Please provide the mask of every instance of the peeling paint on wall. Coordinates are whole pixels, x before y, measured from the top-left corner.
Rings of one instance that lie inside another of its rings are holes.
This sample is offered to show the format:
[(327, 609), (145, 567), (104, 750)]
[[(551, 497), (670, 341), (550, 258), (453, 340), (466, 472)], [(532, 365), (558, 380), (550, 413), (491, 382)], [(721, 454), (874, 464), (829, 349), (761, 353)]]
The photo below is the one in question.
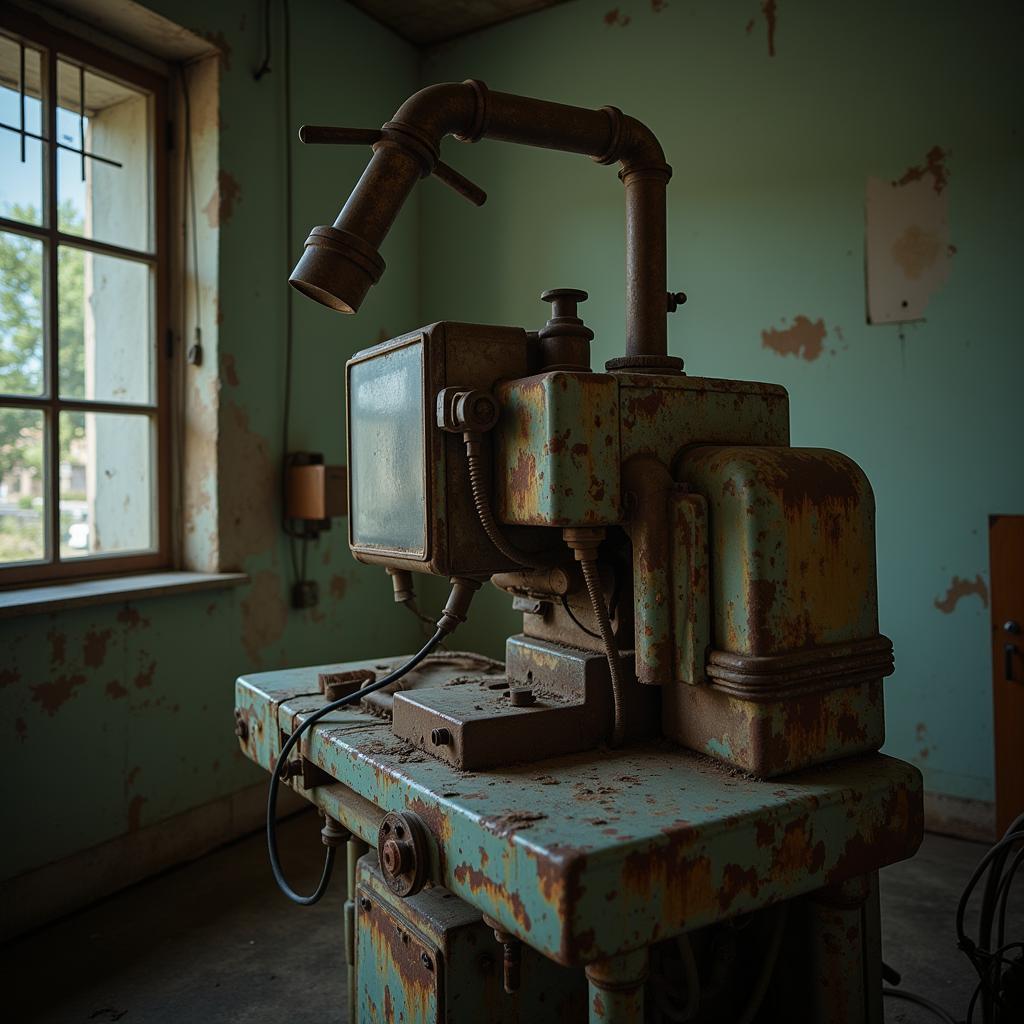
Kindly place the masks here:
[(900, 178), (891, 183), (896, 187), (931, 177), (933, 189), (937, 194), (941, 193), (948, 183), (949, 172), (945, 165), (945, 160), (950, 154), (941, 147), (937, 145), (932, 147), (926, 155), (926, 160), (924, 164), (909, 167)]
[(230, 173), (221, 169), (218, 174), (218, 183), (203, 210), (210, 228), (216, 228), (229, 222), (234, 211), (234, 204), (241, 199), (241, 187), (237, 179)]
[(138, 609), (129, 604), (123, 607), (117, 614), (117, 620), (125, 626), (126, 632), (131, 632), (139, 628), (148, 628), (150, 625), (150, 621), (142, 616)]
[(769, 348), (781, 355), (795, 355), (808, 361), (814, 361), (822, 354), (824, 340), (828, 333), (822, 318), (813, 322), (805, 315), (796, 315), (790, 328), (771, 328), (761, 332), (762, 347)]
[(106, 684), (105, 691), (110, 698), (114, 700), (123, 698), (128, 695), (128, 690), (121, 684), (119, 680), (114, 679)]
[(94, 627), (87, 631), (83, 639), (83, 662), (86, 667), (95, 668), (102, 666), (106, 657), (107, 644), (112, 634), (112, 629), (99, 630)]
[(16, 683), (21, 679), (21, 673), (17, 669), (11, 668), (0, 669), (0, 688)]
[(282, 594), (282, 583), (277, 573), (270, 570), (264, 570), (254, 576), (247, 597), (241, 602), (242, 616), (242, 641), (246, 651), (253, 664), (257, 666), (262, 665), (262, 651), (282, 638), (287, 623), (288, 610)]
[(74, 691), (86, 683), (86, 677), (80, 673), (62, 674), (49, 681), (31, 686), (32, 700), (41, 705), (42, 709), (51, 717), (74, 695)]
[(248, 411), (238, 404), (229, 403), (226, 408), (222, 434), (220, 463), (221, 513), (220, 529), (222, 562), (223, 567), (241, 568), (247, 558), (271, 549), (279, 539), (280, 527), (277, 517), (279, 505), (278, 476), (268, 439), (250, 428)]
[(240, 384), (236, 369), (234, 356), (230, 354), (223, 354), (221, 358), (222, 375), (225, 382), (232, 387), (236, 387)]
[[(136, 688), (141, 689), (149, 687), (153, 684), (156, 667), (156, 660), (150, 660), (149, 666), (141, 670), (135, 676), (133, 681)], [(144, 651), (143, 656), (145, 657)]]
[(347, 579), (342, 575), (336, 574), (332, 576), (330, 583), (330, 592), (333, 599), (340, 600), (344, 597), (347, 587)]
[(630, 16), (622, 14), (617, 7), (607, 12), (604, 16), (604, 24), (610, 27), (615, 26), (624, 27), (630, 24), (631, 20)]
[(222, 61), (225, 71), (230, 71), (231, 67), (231, 57), (232, 49), (225, 35), (222, 31), (208, 31), (202, 33), (202, 36), (215, 46), (218, 52), (218, 57)]
[(979, 597), (983, 608), (988, 608), (988, 588), (981, 574), (977, 574), (973, 581), (964, 580), (957, 576), (954, 576), (943, 599), (934, 599), (934, 606), (946, 615), (953, 612), (962, 598), (973, 595)]

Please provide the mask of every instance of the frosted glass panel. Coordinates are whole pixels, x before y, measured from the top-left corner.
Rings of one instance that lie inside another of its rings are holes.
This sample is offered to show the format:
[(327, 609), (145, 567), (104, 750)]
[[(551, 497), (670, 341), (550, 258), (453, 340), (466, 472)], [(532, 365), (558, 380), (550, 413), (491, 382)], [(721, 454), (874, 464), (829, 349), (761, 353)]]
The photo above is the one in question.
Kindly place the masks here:
[(424, 451), (423, 364), (422, 342), (417, 342), (353, 365), (349, 373), (349, 410), (352, 537), (354, 544), (424, 555), (426, 550), (426, 511)]

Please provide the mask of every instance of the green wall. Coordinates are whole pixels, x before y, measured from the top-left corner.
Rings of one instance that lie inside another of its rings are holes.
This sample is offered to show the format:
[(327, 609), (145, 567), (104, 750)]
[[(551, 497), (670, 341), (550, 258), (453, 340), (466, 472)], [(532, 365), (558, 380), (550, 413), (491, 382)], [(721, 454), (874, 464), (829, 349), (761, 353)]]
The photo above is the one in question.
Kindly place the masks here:
[[(987, 515), (1024, 512), (1024, 480), (1018, 448), (1022, 434), (1019, 305), (1020, 240), (1024, 232), (1019, 124), (1021, 7), (996, 4), (778, 1), (771, 57), (766, 22), (758, 2), (622, 1), (612, 25), (609, 1), (578, 0), (443, 46), (422, 62), (422, 83), (478, 77), (494, 88), (594, 107), (612, 103), (655, 129), (675, 170), (669, 189), (669, 287), (686, 291), (690, 301), (670, 320), (670, 347), (693, 374), (772, 381), (786, 386), (791, 396), (793, 444), (841, 449), (864, 467), (876, 492), (881, 629), (895, 642), (897, 672), (887, 683), (888, 751), (918, 763), (934, 791), (989, 801), (993, 795), (991, 695), (987, 597), (964, 596), (948, 614), (938, 609), (954, 577), (988, 584)], [(478, 211), (443, 189), (426, 185), (421, 198), (421, 320), (450, 319), (539, 326), (546, 310), (537, 297), (544, 288), (572, 285), (591, 292), (582, 312), (595, 332), (595, 366), (623, 349), (623, 197), (614, 171), (575, 157), (484, 141), (472, 147), (448, 141), (445, 159), (489, 192), (488, 204)], [(950, 233), (957, 250), (948, 284), (931, 301), (925, 321), (901, 329), (865, 323), (864, 204), (866, 178), (896, 179), (937, 144), (948, 151)], [(825, 352), (813, 362), (763, 347), (761, 333), (799, 315), (826, 324)], [(480, 602), (460, 644), (502, 634), (515, 624), (502, 594)]]
[[(211, 4), (182, 0), (162, 0), (149, 5), (169, 19), (221, 45), (220, 168), (239, 185), (229, 217), (222, 206), (216, 298), (220, 313), (217, 343), (221, 372), (221, 506), (257, 519), (268, 508), (270, 531), (222, 518), (222, 529), (238, 531), (229, 547), (254, 583), (240, 588), (74, 610), (0, 622), (0, 715), (12, 759), (2, 777), (7, 818), (0, 854), (1, 880), (193, 808), (266, 778), (239, 753), (233, 733), (233, 683), (240, 672), (371, 656), (382, 649), (413, 649), (420, 635), (416, 623), (396, 613), (386, 576), (351, 561), (342, 520), (310, 551), (309, 574), (320, 583), (321, 607), (301, 612), (287, 610), (288, 552), (276, 530), (283, 388), (286, 260), (284, 249), (284, 144), (296, 134), (283, 123), (280, 35), (276, 27), (272, 72), (257, 84), (250, 73), (261, 61), (263, 4), (247, 0)], [(293, 104), (296, 121), (373, 124), (416, 88), (416, 51), (353, 8), (331, 0), (293, 2)], [(293, 447), (323, 451), (329, 462), (344, 461), (344, 361), (351, 352), (375, 340), (380, 329), (393, 333), (417, 322), (416, 209), (388, 240), (384, 254), (392, 269), (356, 318), (344, 318), (305, 301), (296, 302)], [(311, 225), (331, 222), (368, 156), (364, 150), (303, 147), (295, 140), (294, 255)], [(255, 458), (269, 459), (270, 471), (254, 491)], [(210, 197), (199, 195), (201, 212)]]
[[(671, 161), (669, 283), (691, 297), (671, 322), (671, 347), (695, 374), (775, 381), (791, 391), (794, 443), (842, 449), (864, 466), (877, 492), (881, 627), (896, 643), (898, 672), (888, 683), (889, 750), (921, 765), (931, 789), (960, 797), (992, 799), (992, 766), (987, 597), (965, 596), (947, 614), (937, 608), (954, 578), (987, 582), (987, 515), (1024, 511), (1024, 484), (1012, 451), (1022, 432), (1015, 297), (1023, 221), (1019, 188), (1021, 141), (1010, 120), (1022, 88), (1015, 62), (1021, 16), (1008, 5), (778, 2), (772, 57), (760, 3), (622, 2), (612, 25), (608, 4), (578, 0), (450, 44), (422, 56), (343, 2), (304, 0), (292, 4), (295, 121), (380, 125), (418, 84), (477, 76), (495, 87), (590, 106), (612, 103), (652, 125)], [(8, 878), (263, 780), (239, 755), (232, 734), (232, 683), (239, 671), (365, 656), (415, 645), (418, 627), (397, 614), (382, 573), (354, 564), (337, 527), (310, 557), (324, 600), (315, 612), (285, 612), (288, 549), (272, 532), (250, 542), (239, 563), (256, 581), (249, 587), (0, 622), (0, 707), (14, 761), (3, 775), (9, 823), (0, 855), (0, 878)], [(442, 318), (538, 326), (546, 314), (537, 296), (545, 287), (576, 286), (591, 292), (583, 313), (596, 332), (595, 365), (621, 350), (623, 331), (623, 205), (616, 173), (580, 158), (489, 143), (467, 146), (448, 140), (445, 159), (489, 191), (489, 203), (479, 211), (429, 180), (404, 210), (383, 251), (389, 269), (354, 319), (297, 301), (293, 444), (343, 459), (343, 360), (366, 343)], [(250, 78), (262, 48), (261, 3), (152, 0), (154, 10), (222, 45), (220, 165), (240, 186), (231, 214), (221, 222), (218, 286), (223, 433), (245, 419), (217, 483), (225, 505), (247, 478), (251, 453), (279, 459), (285, 314), (281, 62), (259, 85)], [(863, 263), (864, 190), (867, 177), (895, 178), (937, 144), (949, 151), (953, 273), (923, 322), (904, 328), (866, 326)], [(329, 222), (366, 162), (365, 152), (343, 148), (303, 149), (295, 143), (294, 253), (311, 225)], [(457, 644), (495, 652), (516, 623), (502, 594), (482, 594)], [(813, 362), (763, 347), (761, 333), (800, 316), (826, 324), (825, 352)], [(277, 507), (277, 481), (271, 479), (248, 507)]]

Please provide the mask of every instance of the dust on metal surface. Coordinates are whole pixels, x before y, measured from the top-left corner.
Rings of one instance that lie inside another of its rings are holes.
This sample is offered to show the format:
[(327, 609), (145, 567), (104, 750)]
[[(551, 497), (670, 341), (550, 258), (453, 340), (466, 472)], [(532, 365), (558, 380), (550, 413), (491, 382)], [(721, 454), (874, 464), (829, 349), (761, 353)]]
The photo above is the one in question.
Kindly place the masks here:
[[(538, 950), (565, 964), (583, 964), (837, 882), (912, 855), (920, 840), (922, 811), (921, 780), (916, 768), (877, 754), (807, 771), (790, 780), (751, 780), (659, 740), (615, 752), (601, 750), (487, 772), (458, 772), (395, 738), (385, 722), (359, 712), (349, 712), (314, 726), (305, 755), (362, 798), (383, 809), (409, 809), (423, 820), (432, 839), (431, 876)], [(307, 693), (316, 668), (242, 678), (239, 691), (250, 705), (282, 703), (282, 714), (291, 719), (289, 692)], [(346, 665), (346, 670), (373, 666), (368, 662)], [(330, 811), (345, 824), (343, 809)]]

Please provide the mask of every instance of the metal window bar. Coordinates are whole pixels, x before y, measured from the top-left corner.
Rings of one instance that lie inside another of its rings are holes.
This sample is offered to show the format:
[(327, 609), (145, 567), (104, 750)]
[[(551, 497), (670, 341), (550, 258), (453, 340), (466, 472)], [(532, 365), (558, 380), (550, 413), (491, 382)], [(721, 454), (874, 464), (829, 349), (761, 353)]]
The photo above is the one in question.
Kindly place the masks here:
[[(0, 121), (0, 128), (17, 134), (20, 138), (20, 162), (26, 162), (26, 139), (31, 138), (45, 142), (49, 141), (46, 136), (28, 131), (26, 125), (25, 54), (26, 48), (23, 42), (19, 42), (19, 126), (11, 125)], [(81, 160), (81, 179), (84, 183), (86, 177), (86, 159), (92, 159), (120, 169), (123, 163), (85, 150), (84, 79), (85, 70), (84, 65), (79, 65), (79, 110), (80, 146), (76, 147), (65, 144), (57, 140), (56, 147), (79, 155)]]
[(26, 163), (25, 110), (25, 47), (23, 42), (19, 42), (19, 99), (20, 121), (20, 162)]
[[(57, 60), (55, 47), (47, 47), (42, 54), (41, 98), (44, 116), (40, 135), (27, 129), (26, 50), (32, 49), (19, 40), (19, 125), (0, 122), (0, 127), (20, 136), (22, 163), (27, 157), (26, 139), (32, 138), (48, 144), (43, 165), (45, 219), (42, 225), (32, 225), (0, 216), (0, 229), (44, 241), (43, 305), (44, 309), (44, 392), (38, 396), (0, 394), (0, 405), (43, 412), (45, 428), (44, 460), (47, 468), (44, 478), (45, 506), (48, 510), (43, 559), (2, 565), (0, 572), (4, 580), (73, 578), (94, 573), (97, 565), (121, 571), (132, 571), (160, 564), (168, 545), (166, 516), (164, 511), (166, 440), (162, 418), (166, 415), (165, 368), (159, 359), (156, 364), (156, 389), (149, 402), (114, 402), (105, 400), (65, 398), (60, 395), (56, 353), (58, 321), (57, 256), (60, 245), (133, 260), (147, 265), (160, 274), (163, 257), (155, 251), (147, 252), (62, 233), (57, 226), (57, 153), (60, 149), (77, 154), (83, 162), (90, 158), (121, 169), (122, 163), (86, 150), (84, 132), (78, 147), (57, 141)], [(150, 442), (157, 461), (150, 466), (160, 499), (151, 511), (151, 547), (143, 552), (115, 552), (79, 557), (67, 562), (60, 554), (59, 432), (61, 412), (133, 415), (145, 418), (151, 426)], [(81, 126), (84, 113), (83, 64), (79, 64), (80, 103), (78, 113)], [(160, 302), (157, 298), (156, 338), (162, 336)]]

